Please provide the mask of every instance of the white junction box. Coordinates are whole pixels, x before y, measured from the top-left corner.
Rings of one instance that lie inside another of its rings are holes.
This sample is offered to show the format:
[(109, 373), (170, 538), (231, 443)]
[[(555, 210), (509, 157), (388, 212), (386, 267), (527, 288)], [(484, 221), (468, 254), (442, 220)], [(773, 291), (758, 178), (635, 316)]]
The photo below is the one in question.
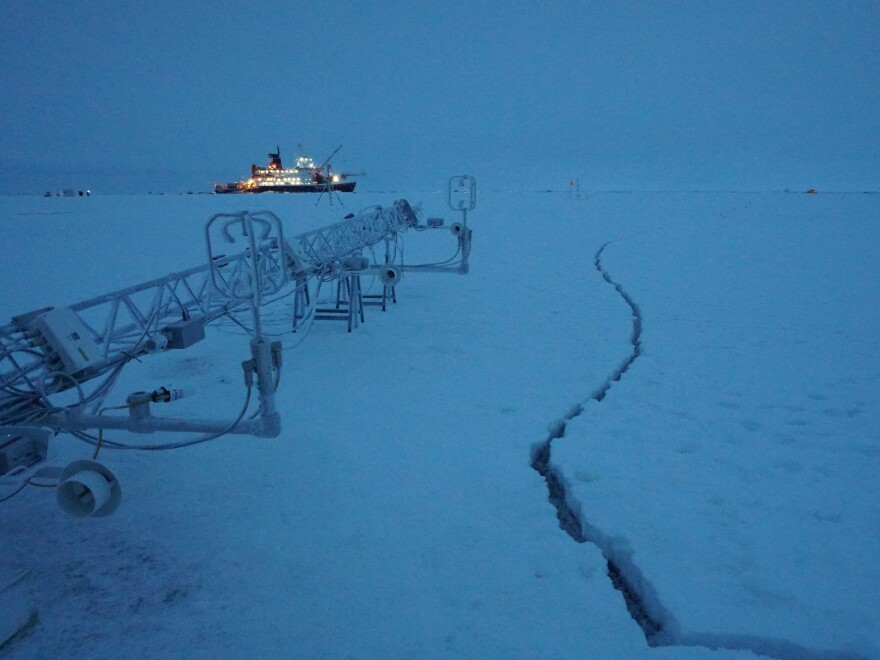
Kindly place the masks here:
[(21, 571), (17, 572), (4, 569), (0, 569), (0, 654), (4, 652), (7, 642), (18, 634), (37, 622), (37, 611), (33, 596), (33, 583), (32, 574), (28, 571)]
[(46, 342), (48, 346), (60, 359), (65, 371), (72, 375), (95, 365), (99, 359), (99, 346), (88, 329), (74, 312), (67, 308), (55, 308), (43, 314), (30, 322), (29, 329), (36, 330)]
[(31, 435), (5, 432), (4, 427), (0, 427), (0, 477), (17, 468), (29, 466), (46, 459), (48, 447), (48, 434), (35, 433)]

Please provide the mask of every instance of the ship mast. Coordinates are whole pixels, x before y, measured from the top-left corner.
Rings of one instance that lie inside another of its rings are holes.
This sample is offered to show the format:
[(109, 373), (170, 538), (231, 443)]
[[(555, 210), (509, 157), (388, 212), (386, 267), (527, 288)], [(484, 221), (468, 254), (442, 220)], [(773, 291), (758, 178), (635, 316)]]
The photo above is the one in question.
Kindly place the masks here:
[(326, 165), (326, 173), (324, 177), (324, 183), (320, 194), (316, 202), (317, 206), (326, 191), (331, 205), (332, 206), (334, 193), (341, 206), (345, 206), (344, 205), (338, 192), (333, 189), (333, 184), (331, 172), (331, 168), (329, 162), (334, 155), (344, 146), (341, 143), (325, 160), (318, 169), (323, 171)]

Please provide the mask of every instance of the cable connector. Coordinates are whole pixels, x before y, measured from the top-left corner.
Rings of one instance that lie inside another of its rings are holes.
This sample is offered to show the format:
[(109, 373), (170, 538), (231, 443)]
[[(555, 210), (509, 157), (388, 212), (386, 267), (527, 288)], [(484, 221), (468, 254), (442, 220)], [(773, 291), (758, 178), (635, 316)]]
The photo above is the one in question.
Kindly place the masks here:
[(242, 366), (244, 374), (244, 382), (246, 387), (249, 388), (253, 387), (254, 382), (255, 362), (252, 358), (251, 360), (242, 361)]
[(282, 367), (283, 357), (282, 349), (283, 349), (281, 341), (273, 341), (271, 344), (271, 354), (274, 368), (278, 370)]
[(38, 333), (33, 333), (33, 335), (26, 335), (27, 340), (30, 345), (35, 348), (45, 346), (48, 342)]
[(149, 397), (149, 400), (156, 403), (163, 402), (170, 402), (178, 400), (184, 397), (186, 393), (184, 390), (172, 387), (165, 387), (163, 386), (152, 392)]

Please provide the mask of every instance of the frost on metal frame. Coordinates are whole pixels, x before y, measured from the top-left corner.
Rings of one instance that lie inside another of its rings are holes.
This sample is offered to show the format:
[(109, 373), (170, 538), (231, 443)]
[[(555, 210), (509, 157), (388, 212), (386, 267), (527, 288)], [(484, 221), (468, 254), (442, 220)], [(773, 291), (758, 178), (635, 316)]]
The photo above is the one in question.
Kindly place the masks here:
[[(472, 177), (458, 176), (449, 181), (449, 205), (463, 216), (449, 227), (458, 247), (451, 259), (431, 264), (405, 264), (401, 251), (391, 250), (399, 234), (410, 229), (421, 231), (442, 228), (442, 219), (419, 225), (418, 212), (404, 199), (387, 208), (375, 207), (334, 224), (286, 239), (280, 219), (271, 212), (216, 214), (205, 224), (207, 263), (61, 308), (45, 308), (19, 315), (0, 328), (0, 478), (0, 485), (25, 484), (48, 458), (49, 431), (68, 432), (95, 447), (93, 460), (102, 449), (166, 450), (202, 443), (230, 433), (270, 437), (279, 435), (282, 423), (273, 401), (281, 370), (281, 342), (269, 341), (262, 329), (261, 308), (290, 293), (309, 298), (309, 287), (318, 288), (325, 282), (374, 274), (387, 290), (399, 284), (404, 271), (467, 273), (472, 231), (467, 226), (467, 211), (474, 209), (476, 188)], [(242, 363), (246, 395), (241, 412), (233, 421), (153, 416), (150, 404), (180, 398), (160, 396), (161, 391), (132, 393), (122, 406), (104, 406), (124, 367), (131, 361), (166, 350), (186, 348), (205, 338), (205, 327), (224, 317), (250, 312), (250, 358)], [(58, 484), (59, 503), (72, 515), (107, 515), (118, 505), (120, 490), (111, 472), (94, 460), (82, 462)], [(203, 434), (189, 440), (162, 444), (129, 445), (102, 438), (104, 429), (119, 429), (137, 433), (190, 432)], [(246, 418), (254, 386), (259, 403), (257, 412)], [(379, 262), (371, 248), (384, 242), (384, 258)], [(292, 327), (295, 332), (298, 317), (295, 303)]]

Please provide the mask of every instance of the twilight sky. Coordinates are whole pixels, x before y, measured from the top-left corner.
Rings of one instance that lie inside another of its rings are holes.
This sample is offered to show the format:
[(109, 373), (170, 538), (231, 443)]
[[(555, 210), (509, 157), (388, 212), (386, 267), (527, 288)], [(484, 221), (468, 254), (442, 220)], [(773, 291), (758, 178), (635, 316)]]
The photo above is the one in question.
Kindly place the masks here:
[(241, 179), (278, 143), (289, 165), (300, 145), (320, 163), (339, 143), (345, 145), (333, 165), (351, 171), (364, 170), (363, 189), (392, 189), (403, 184), (442, 185), (451, 173), (472, 173), (488, 188), (557, 188), (578, 177), (584, 189), (770, 189), (814, 187), (847, 190), (880, 190), (880, 1), (751, 0), (522, 2), (504, 1), (247, 2), (4, 0), (0, 5), (0, 193), (40, 192), (70, 185), (106, 192), (209, 190), (209, 182)]

